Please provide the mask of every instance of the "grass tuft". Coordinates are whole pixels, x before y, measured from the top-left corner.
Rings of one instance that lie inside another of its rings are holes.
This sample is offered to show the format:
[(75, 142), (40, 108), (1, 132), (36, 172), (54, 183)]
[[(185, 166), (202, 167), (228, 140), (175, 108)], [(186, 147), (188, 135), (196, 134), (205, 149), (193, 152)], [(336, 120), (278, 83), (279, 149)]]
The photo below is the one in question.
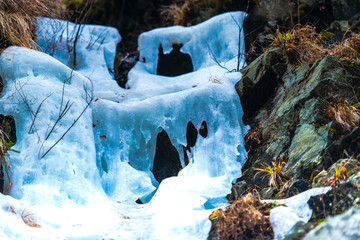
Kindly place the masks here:
[(334, 167), (335, 174), (325, 181), (326, 182), (331, 186), (335, 186), (344, 181), (348, 178), (348, 170), (346, 166), (349, 162), (351, 158), (349, 160), (345, 161), (341, 160), (339, 164), (339, 165)]

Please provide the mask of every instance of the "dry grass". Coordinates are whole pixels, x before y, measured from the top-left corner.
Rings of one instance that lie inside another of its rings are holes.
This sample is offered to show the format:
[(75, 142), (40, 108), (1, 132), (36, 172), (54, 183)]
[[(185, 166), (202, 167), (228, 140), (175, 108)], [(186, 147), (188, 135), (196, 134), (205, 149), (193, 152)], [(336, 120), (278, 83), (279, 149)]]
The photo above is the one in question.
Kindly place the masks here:
[(267, 203), (261, 203), (259, 199), (255, 198), (250, 193), (248, 195), (235, 201), (232, 205), (228, 207), (224, 210), (220, 209), (216, 211), (211, 214), (210, 219), (216, 218), (216, 220), (218, 223), (218, 227), (219, 239), (223, 240), (248, 239), (273, 239), (273, 231), (270, 223), (269, 216), (269, 211), (267, 211)]
[(40, 16), (55, 17), (60, 11), (61, 7), (61, 1), (53, 0), (0, 0), (0, 36), (2, 41), (0, 44), (2, 48), (12, 45), (29, 48), (37, 49), (37, 46), (34, 40), (34, 34), (35, 24), (36, 18)]
[(352, 128), (356, 126), (360, 120), (360, 112), (358, 109), (347, 102), (343, 102), (345, 103), (335, 103), (330, 105), (328, 110), (330, 117), (332, 117), (335, 121), (339, 123), (344, 131), (351, 131)]
[(24, 223), (30, 227), (36, 228), (40, 228), (41, 226), (36, 222), (34, 214), (29, 211), (25, 209), (24, 209), (20, 212), (16, 210), (15, 206), (11, 205), (9, 205), (9, 211), (14, 214), (20, 216)]
[(273, 42), (271, 46), (280, 47), (283, 49), (290, 62), (306, 63), (313, 64), (316, 60), (320, 60), (326, 56), (331, 55), (342, 60), (346, 60), (360, 64), (360, 34), (352, 33), (351, 37), (345, 38), (346, 32), (342, 41), (331, 44), (325, 44), (325, 41), (328, 37), (329, 33), (317, 33), (315, 27), (306, 25), (304, 26), (297, 26), (288, 32), (282, 33), (278, 28), (273, 38)]
[(335, 43), (332, 47), (331, 51), (329, 51), (329, 54), (337, 57), (341, 59), (341, 60), (345, 60), (353, 62), (360, 64), (360, 34), (353, 34), (353, 35), (345, 40), (343, 40), (339, 43)]
[(278, 190), (282, 184), (283, 186), (285, 179), (286, 181), (287, 177), (282, 171), (283, 167), (284, 167), (285, 163), (281, 157), (279, 160), (275, 159), (272, 161), (272, 165), (266, 164), (268, 163), (262, 164), (260, 165), (263, 165), (259, 168), (254, 168), (254, 170), (258, 171), (255, 175), (254, 177), (261, 173), (265, 173), (263, 177), (269, 176), (269, 185), (270, 187), (274, 187)]

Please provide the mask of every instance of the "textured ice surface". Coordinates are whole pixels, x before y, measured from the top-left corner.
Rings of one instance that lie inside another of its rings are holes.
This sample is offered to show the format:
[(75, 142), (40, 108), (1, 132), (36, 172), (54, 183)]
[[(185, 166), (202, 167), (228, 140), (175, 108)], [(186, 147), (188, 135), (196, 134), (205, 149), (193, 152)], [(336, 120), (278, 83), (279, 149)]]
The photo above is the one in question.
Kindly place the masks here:
[[(38, 23), (39, 46), (48, 54), (16, 47), (9, 48), (0, 55), (0, 72), (5, 85), (0, 101), (0, 113), (15, 116), (18, 141), (14, 147), (21, 153), (10, 153), (13, 170), (11, 177), (14, 184), (9, 196), (0, 195), (1, 212), (0, 225), (1, 237), (12, 239), (186, 239), (206, 239), (210, 228), (208, 202), (224, 197), (229, 191), (233, 179), (241, 175), (241, 168), (246, 156), (243, 139), (245, 128), (242, 123), (242, 109), (234, 85), (241, 77), (240, 73), (227, 71), (216, 62), (231, 70), (237, 67), (238, 37), (239, 29), (235, 21), (241, 24), (244, 14), (239, 12), (219, 16), (191, 28), (174, 27), (155, 30), (142, 34), (139, 39), (140, 56), (146, 58), (146, 62), (139, 62), (129, 73), (129, 89), (121, 89), (112, 78), (111, 71), (116, 44), (120, 41), (120, 36), (115, 29), (88, 25), (78, 26), (58, 20), (40, 19)], [(166, 178), (159, 185), (152, 173), (157, 133), (166, 130), (172, 143), (180, 154), (182, 168), (177, 177)], [(194, 65), (194, 72), (175, 77), (155, 76), (159, 42), (168, 53), (173, 42), (183, 43), (182, 51), (190, 54)], [(183, 148), (186, 143), (186, 126), (190, 120), (198, 130), (203, 121), (207, 122), (208, 134), (206, 138), (199, 136), (189, 156), (189, 163), (186, 167), (182, 154)], [(20, 216), (23, 209), (32, 212), (41, 228), (30, 228), (23, 223)], [(138, 205), (135, 200), (151, 194), (156, 188), (156, 193), (148, 204)], [(62, 119), (57, 119), (66, 106), (71, 106)], [(16, 214), (9, 211), (10, 204), (20, 211)], [(74, 52), (75, 35), (81, 33)], [(53, 146), (49, 154), (43, 155)], [(65, 134), (64, 138), (54, 145)]]

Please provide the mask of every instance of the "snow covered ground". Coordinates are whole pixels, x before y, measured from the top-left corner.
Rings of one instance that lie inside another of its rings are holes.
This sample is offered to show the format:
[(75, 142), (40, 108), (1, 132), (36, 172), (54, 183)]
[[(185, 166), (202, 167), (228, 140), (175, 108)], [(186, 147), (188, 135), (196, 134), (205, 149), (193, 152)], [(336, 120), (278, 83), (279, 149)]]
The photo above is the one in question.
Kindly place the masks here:
[[(116, 45), (122, 39), (116, 29), (101, 26), (81, 25), (50, 19), (40, 19), (38, 23), (38, 43), (45, 53), (16, 47), (7, 48), (0, 56), (0, 72), (5, 85), (0, 101), (0, 113), (14, 116), (16, 122), (17, 142), (13, 148), (21, 152), (9, 152), (12, 166), (11, 180), (13, 184), (9, 195), (0, 195), (0, 239), (206, 239), (210, 228), (208, 217), (215, 207), (224, 203), (223, 199), (231, 187), (231, 182), (241, 175), (241, 167), (246, 157), (243, 137), (247, 129), (242, 122), (242, 108), (234, 86), (241, 77), (240, 72), (229, 72), (237, 67), (238, 35), (239, 28), (245, 15), (239, 11), (217, 16), (201, 24), (191, 27), (173, 27), (158, 29), (142, 34), (139, 39), (140, 60), (129, 74), (128, 89), (119, 88), (112, 74)], [(172, 143), (179, 153), (182, 169), (176, 177), (165, 178), (159, 185), (152, 172), (153, 168), (157, 136), (162, 130), (166, 131)], [(194, 71), (180, 76), (170, 77), (156, 75), (160, 43), (165, 54), (171, 52), (173, 43), (182, 43), (181, 51), (191, 56)], [(186, 144), (186, 127), (190, 120), (198, 130), (204, 120), (207, 124), (208, 134), (206, 138), (199, 136), (189, 155), (189, 165), (184, 164), (183, 148)], [(35, 228), (27, 226), (21, 218), (34, 220), (41, 227)], [(149, 200), (153, 193), (152, 200), (145, 204), (135, 204), (136, 199)], [(244, 51), (243, 37), (240, 41), (240, 51)]]

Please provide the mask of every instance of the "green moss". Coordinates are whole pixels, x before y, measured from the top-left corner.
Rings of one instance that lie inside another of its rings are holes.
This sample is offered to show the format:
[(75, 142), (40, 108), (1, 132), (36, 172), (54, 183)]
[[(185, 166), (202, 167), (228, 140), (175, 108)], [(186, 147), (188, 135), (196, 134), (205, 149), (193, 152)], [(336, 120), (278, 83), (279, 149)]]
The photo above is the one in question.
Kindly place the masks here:
[(317, 219), (316, 222), (318, 225), (322, 223), (327, 219), (325, 218), (320, 218), (322, 219)]

